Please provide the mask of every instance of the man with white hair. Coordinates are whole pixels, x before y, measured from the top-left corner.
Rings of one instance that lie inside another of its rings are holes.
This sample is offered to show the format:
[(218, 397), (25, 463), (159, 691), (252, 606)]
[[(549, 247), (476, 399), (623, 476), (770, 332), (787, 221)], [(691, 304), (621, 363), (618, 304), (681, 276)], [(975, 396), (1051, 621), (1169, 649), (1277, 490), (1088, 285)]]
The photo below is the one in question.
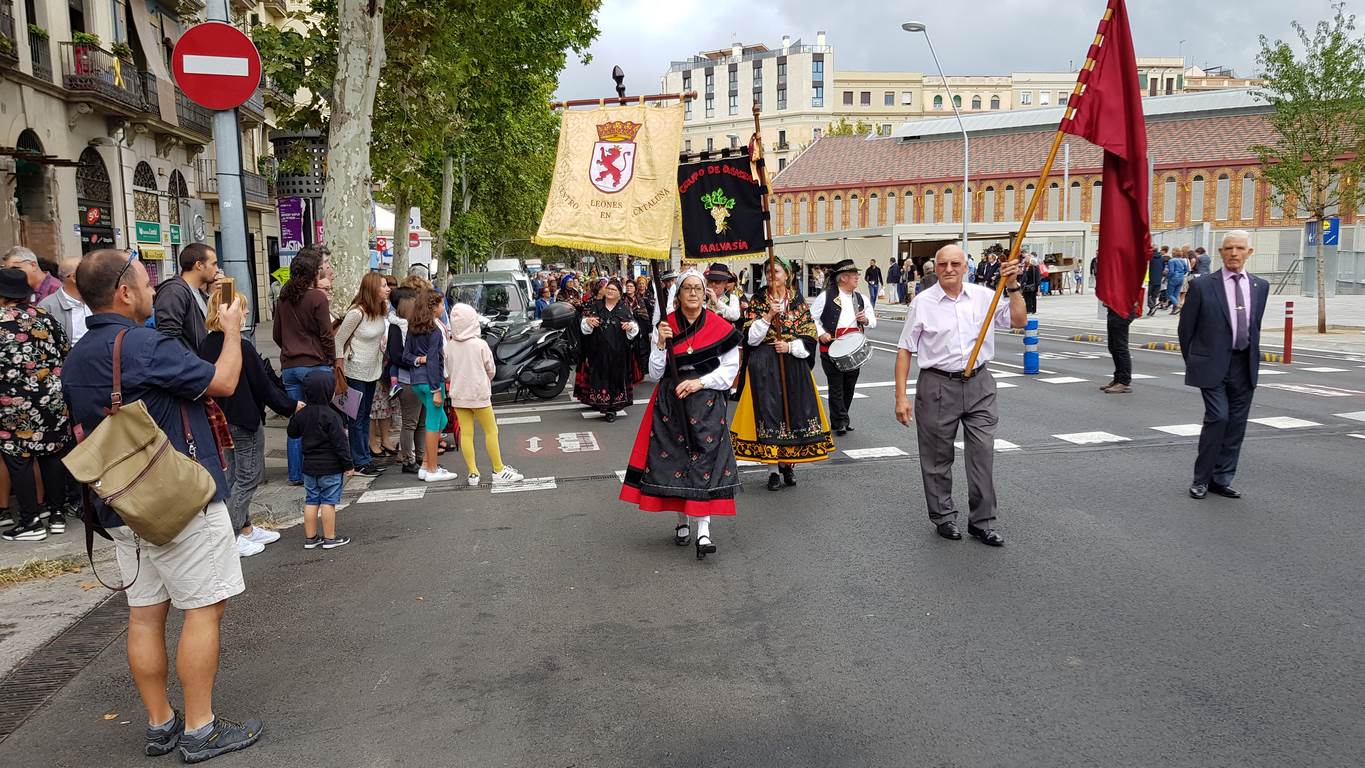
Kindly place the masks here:
[(1242, 495), (1232, 487), (1258, 374), (1260, 358), (1259, 341), (1261, 323), (1270, 292), (1268, 282), (1245, 271), (1245, 263), (1253, 253), (1248, 232), (1235, 229), (1224, 236), (1219, 251), (1224, 266), (1210, 275), (1198, 277), (1191, 283), (1179, 321), (1179, 340), (1186, 365), (1185, 384), (1201, 388), (1205, 411), (1189, 496), (1202, 500), (1210, 492), (1232, 499)]
[(14, 246), (5, 253), (3, 260), (3, 266), (7, 268), (16, 268), (25, 272), (27, 281), (33, 292), (30, 302), (36, 304), (40, 302), (57, 291), (62, 285), (61, 281), (51, 275), (40, 266), (37, 255), (30, 249), (23, 246)]
[(39, 302), (38, 306), (46, 311), (61, 323), (72, 347), (86, 333), (86, 320), (92, 313), (82, 300), (75, 282), (75, 272), (81, 261), (81, 256), (64, 257), (59, 264), (59, 274), (61, 284), (58, 290)]

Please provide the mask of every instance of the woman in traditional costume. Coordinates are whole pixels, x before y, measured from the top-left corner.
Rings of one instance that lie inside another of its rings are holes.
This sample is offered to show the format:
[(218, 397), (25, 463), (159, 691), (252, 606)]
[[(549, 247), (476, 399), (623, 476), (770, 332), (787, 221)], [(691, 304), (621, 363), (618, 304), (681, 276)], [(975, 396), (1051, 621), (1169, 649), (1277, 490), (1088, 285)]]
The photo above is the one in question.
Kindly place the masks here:
[(630, 458), (620, 498), (650, 512), (676, 512), (674, 543), (685, 547), (692, 539), (694, 522), (697, 559), (717, 551), (709, 530), (711, 515), (735, 515), (734, 496), (739, 487), (739, 475), (729, 433), (726, 393), (738, 370), (741, 335), (719, 315), (704, 308), (706, 285), (702, 274), (694, 270), (683, 274), (674, 310), (657, 325), (649, 363), (649, 377), (659, 381), (647, 407)]
[(771, 491), (796, 484), (794, 464), (825, 460), (835, 449), (828, 421), (812, 374), (817, 332), (808, 306), (792, 286), (792, 266), (783, 259), (774, 259), (768, 267), (766, 288), (755, 294), (745, 312), (746, 373), (731, 433), (737, 458), (777, 466), (770, 474), (767, 487)]
[(559, 281), (559, 288), (554, 299), (558, 302), (567, 302), (573, 305), (577, 309), (582, 302), (582, 298), (580, 292), (578, 277), (570, 272), (562, 276)]
[(611, 279), (602, 290), (602, 298), (583, 303), (579, 329), (583, 337), (582, 365), (575, 384), (574, 395), (576, 399), (602, 413), (608, 422), (615, 421), (617, 412), (632, 403), (635, 365), (633, 354), (633, 339), (641, 332), (629, 306), (623, 299), (622, 285), (618, 279)]

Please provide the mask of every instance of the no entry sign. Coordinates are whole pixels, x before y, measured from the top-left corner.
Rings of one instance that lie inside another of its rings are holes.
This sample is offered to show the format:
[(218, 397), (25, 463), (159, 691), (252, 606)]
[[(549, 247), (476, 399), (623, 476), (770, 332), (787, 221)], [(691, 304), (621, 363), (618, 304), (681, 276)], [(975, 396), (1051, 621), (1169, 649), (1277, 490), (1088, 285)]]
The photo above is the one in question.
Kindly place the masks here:
[(257, 50), (250, 38), (235, 27), (221, 22), (207, 22), (196, 25), (183, 34), (174, 49), (172, 61), (174, 79), (190, 100), (206, 108), (214, 110), (229, 110), (244, 104), (258, 88), (261, 80), (261, 61)]

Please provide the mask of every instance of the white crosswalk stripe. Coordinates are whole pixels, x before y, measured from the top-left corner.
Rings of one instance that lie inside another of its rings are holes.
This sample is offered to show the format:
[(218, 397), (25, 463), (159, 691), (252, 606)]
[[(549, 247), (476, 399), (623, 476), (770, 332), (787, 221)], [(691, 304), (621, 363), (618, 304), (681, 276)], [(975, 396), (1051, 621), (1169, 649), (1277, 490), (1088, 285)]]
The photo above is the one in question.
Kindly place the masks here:
[(1150, 427), (1151, 429), (1179, 436), (1195, 436), (1199, 435), (1202, 429), (1202, 424), (1179, 424), (1175, 425)]
[(1285, 416), (1279, 416), (1277, 417), (1265, 417), (1250, 419), (1247, 421), (1278, 429), (1290, 429), (1321, 426), (1321, 423)]
[(1087, 379), (1069, 376), (1059, 376), (1036, 379), (1039, 381), (1051, 384), (1060, 384), (1079, 383), (1088, 381)]
[(537, 415), (531, 416), (518, 416), (498, 417), (495, 422), (500, 425), (532, 424), (541, 422), (541, 416)]
[[(1009, 441), (998, 438), (994, 439), (994, 450), (997, 452), (1005, 452), (1022, 450), (1020, 446)], [(955, 441), (954, 446), (959, 450), (965, 450), (965, 443), (962, 441)]]
[(892, 446), (890, 447), (855, 449), (849, 449), (841, 452), (850, 458), (857, 459), (878, 458), (902, 456), (908, 455), (908, 453), (897, 447)]
[(1354, 433), (1350, 433), (1349, 436), (1354, 438), (1365, 439), (1365, 434)]
[(493, 483), (491, 490), (492, 494), (548, 490), (557, 489), (555, 476), (538, 478), (527, 478), (517, 483)]
[(1347, 369), (1325, 366), (1320, 366), (1318, 367), (1312, 367), (1300, 369), (1304, 371), (1318, 373), (1325, 373), (1346, 372)]
[[(581, 414), (582, 419), (601, 419), (605, 417), (605, 414), (597, 411), (586, 411)], [(627, 415), (627, 411), (621, 410), (623, 411), (617, 411), (616, 416), (619, 418)]]
[(1131, 374), (1131, 378), (1135, 380), (1144, 379), (1156, 379), (1159, 377), (1151, 375), (1136, 373)]
[(1052, 435), (1056, 438), (1079, 445), (1101, 444), (1130, 441), (1129, 438), (1102, 431)]
[(398, 488), (374, 490), (367, 491), (358, 498), (355, 503), (359, 504), (383, 502), (419, 500), (423, 498), (427, 489), (426, 487), (408, 487), (404, 488)]
[(1334, 414), (1338, 417), (1356, 421), (1365, 422), (1365, 411), (1359, 411), (1355, 412)]

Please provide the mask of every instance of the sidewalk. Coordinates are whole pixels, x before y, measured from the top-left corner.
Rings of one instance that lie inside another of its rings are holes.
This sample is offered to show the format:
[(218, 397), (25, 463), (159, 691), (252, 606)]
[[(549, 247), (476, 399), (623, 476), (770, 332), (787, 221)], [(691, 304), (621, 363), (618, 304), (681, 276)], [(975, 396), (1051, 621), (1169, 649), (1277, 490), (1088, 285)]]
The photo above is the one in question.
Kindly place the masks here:
[[(1316, 298), (1295, 295), (1271, 295), (1262, 323), (1261, 343), (1265, 349), (1279, 351), (1283, 345), (1285, 303), (1292, 300), (1295, 306), (1295, 330), (1293, 342), (1294, 350), (1365, 354), (1365, 295), (1351, 295), (1331, 297), (1327, 301), (1329, 334), (1319, 335), (1316, 331)], [(1046, 334), (1060, 327), (1067, 331), (1082, 330), (1103, 335), (1107, 329), (1104, 310), (1093, 293), (1039, 296), (1037, 317), (1041, 333)], [(1174, 340), (1177, 335), (1179, 317), (1159, 310), (1156, 316), (1139, 318), (1130, 329), (1134, 333), (1164, 336)], [(882, 300), (877, 306), (878, 315), (904, 320), (906, 306), (889, 304)]]

